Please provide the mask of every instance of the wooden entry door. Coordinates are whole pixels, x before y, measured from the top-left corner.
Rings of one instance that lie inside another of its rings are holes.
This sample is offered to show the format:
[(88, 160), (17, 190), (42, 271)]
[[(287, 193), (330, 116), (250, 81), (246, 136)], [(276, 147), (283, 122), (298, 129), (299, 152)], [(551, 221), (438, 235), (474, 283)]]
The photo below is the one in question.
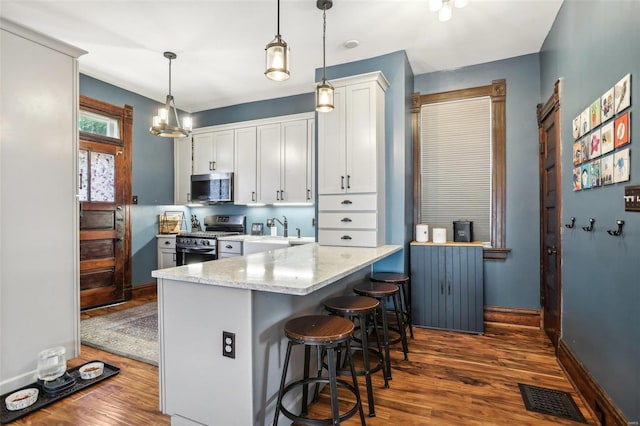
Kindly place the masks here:
[(559, 80), (555, 85), (554, 93), (545, 105), (538, 105), (539, 140), (540, 150), (539, 170), (540, 178), (540, 272), (541, 289), (540, 294), (543, 319), (543, 328), (557, 350), (561, 331), (561, 255), (560, 223), (561, 191), (560, 136), (560, 125)]
[[(120, 302), (131, 298), (130, 231), (130, 207), (128, 202), (131, 198), (131, 154), (132, 106), (119, 107), (86, 97), (80, 96), (81, 124), (79, 154), (80, 210), (80, 303), (82, 309)], [(84, 125), (89, 131), (82, 131)]]

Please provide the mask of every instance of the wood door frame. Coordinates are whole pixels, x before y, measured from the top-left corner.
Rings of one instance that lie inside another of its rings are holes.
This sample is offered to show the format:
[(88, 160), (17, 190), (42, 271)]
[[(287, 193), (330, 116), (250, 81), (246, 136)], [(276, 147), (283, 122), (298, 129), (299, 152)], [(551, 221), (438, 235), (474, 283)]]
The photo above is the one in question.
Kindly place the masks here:
[(119, 121), (121, 138), (117, 139), (111, 137), (80, 131), (80, 139), (103, 143), (121, 145), (126, 160), (126, 164), (123, 171), (123, 205), (124, 215), (123, 256), (123, 280), (125, 300), (130, 300), (132, 295), (132, 288), (131, 277), (132, 273), (131, 256), (131, 220), (132, 178), (132, 154), (133, 107), (129, 105), (118, 106), (80, 94), (79, 109), (109, 117)]
[(562, 246), (561, 230), (562, 191), (561, 135), (560, 98), (560, 80), (557, 80), (554, 86), (554, 91), (546, 103), (537, 105), (537, 114), (539, 134), (539, 208), (540, 227), (539, 234), (540, 278), (541, 328), (545, 330), (545, 285), (546, 273), (543, 260), (547, 254), (544, 242), (545, 228), (544, 200), (545, 196), (543, 192), (542, 180), (545, 172), (544, 158), (542, 154), (546, 146), (546, 133), (544, 127), (544, 121), (550, 114), (554, 114), (554, 122), (556, 137), (555, 162), (556, 208), (556, 269), (557, 307), (557, 340), (551, 339), (557, 351), (561, 335), (562, 315)]

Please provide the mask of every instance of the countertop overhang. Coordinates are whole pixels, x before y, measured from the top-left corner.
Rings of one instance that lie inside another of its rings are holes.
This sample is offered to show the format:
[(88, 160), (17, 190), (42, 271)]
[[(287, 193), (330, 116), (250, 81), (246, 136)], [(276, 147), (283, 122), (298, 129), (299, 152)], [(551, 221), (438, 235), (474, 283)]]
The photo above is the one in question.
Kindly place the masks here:
[(402, 249), (401, 245), (386, 245), (374, 248), (352, 247), (320, 246), (317, 242), (242, 256), (152, 271), (152, 276), (156, 278), (218, 286), (295, 295), (307, 295)]

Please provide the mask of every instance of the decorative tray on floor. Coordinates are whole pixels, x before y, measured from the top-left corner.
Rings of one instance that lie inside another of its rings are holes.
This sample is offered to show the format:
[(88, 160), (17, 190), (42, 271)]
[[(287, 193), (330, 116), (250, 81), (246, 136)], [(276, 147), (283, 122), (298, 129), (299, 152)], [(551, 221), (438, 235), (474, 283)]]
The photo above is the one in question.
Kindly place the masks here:
[[(120, 368), (102, 361), (93, 360), (68, 370), (66, 372), (76, 380), (73, 386), (54, 395), (50, 395), (45, 392), (41, 384), (37, 382), (31, 384), (7, 393), (0, 396), (0, 423), (5, 424), (13, 421), (57, 401), (117, 374), (120, 372)], [(37, 388), (39, 391), (37, 401), (29, 406), (19, 410), (14, 411), (8, 410), (5, 400), (8, 396), (19, 390), (29, 388)], [(102, 362), (104, 365), (104, 370), (102, 375), (91, 379), (81, 379), (79, 369), (83, 366), (92, 362)]]

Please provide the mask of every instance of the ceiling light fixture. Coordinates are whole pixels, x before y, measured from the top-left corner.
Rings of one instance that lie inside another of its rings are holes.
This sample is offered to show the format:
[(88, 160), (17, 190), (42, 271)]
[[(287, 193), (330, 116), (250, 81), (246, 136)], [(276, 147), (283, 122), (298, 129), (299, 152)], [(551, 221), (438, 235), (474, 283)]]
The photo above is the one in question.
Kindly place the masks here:
[(289, 62), (290, 54), (290, 49), (286, 42), (281, 38), (279, 25), (280, 19), (280, 0), (277, 0), (277, 33), (274, 40), (269, 43), (266, 47), (266, 67), (265, 76), (271, 80), (280, 81), (287, 80), (290, 76)]
[[(172, 52), (164, 52), (163, 56), (169, 60), (169, 92), (166, 98), (165, 107), (158, 110), (158, 115), (153, 117), (152, 125), (150, 129), (150, 133), (157, 136), (174, 138), (185, 137), (189, 135), (192, 129), (192, 119), (188, 116), (183, 117), (183, 127), (181, 127), (174, 99), (171, 93), (171, 61), (178, 56)], [(172, 114), (175, 119), (175, 126), (170, 124)]]
[(316, 86), (316, 111), (321, 112), (329, 112), (333, 110), (334, 106), (333, 102), (334, 98), (334, 87), (326, 80), (326, 49), (325, 45), (326, 33), (326, 10), (331, 8), (333, 3), (332, 0), (317, 0), (317, 7), (323, 11), (323, 77), (321, 83)]
[(464, 7), (468, 4), (468, 0), (429, 0), (429, 10), (433, 12), (438, 12), (438, 17), (439, 21), (444, 22), (449, 21), (452, 16), (452, 4), (453, 2), (453, 7), (460, 8)]

